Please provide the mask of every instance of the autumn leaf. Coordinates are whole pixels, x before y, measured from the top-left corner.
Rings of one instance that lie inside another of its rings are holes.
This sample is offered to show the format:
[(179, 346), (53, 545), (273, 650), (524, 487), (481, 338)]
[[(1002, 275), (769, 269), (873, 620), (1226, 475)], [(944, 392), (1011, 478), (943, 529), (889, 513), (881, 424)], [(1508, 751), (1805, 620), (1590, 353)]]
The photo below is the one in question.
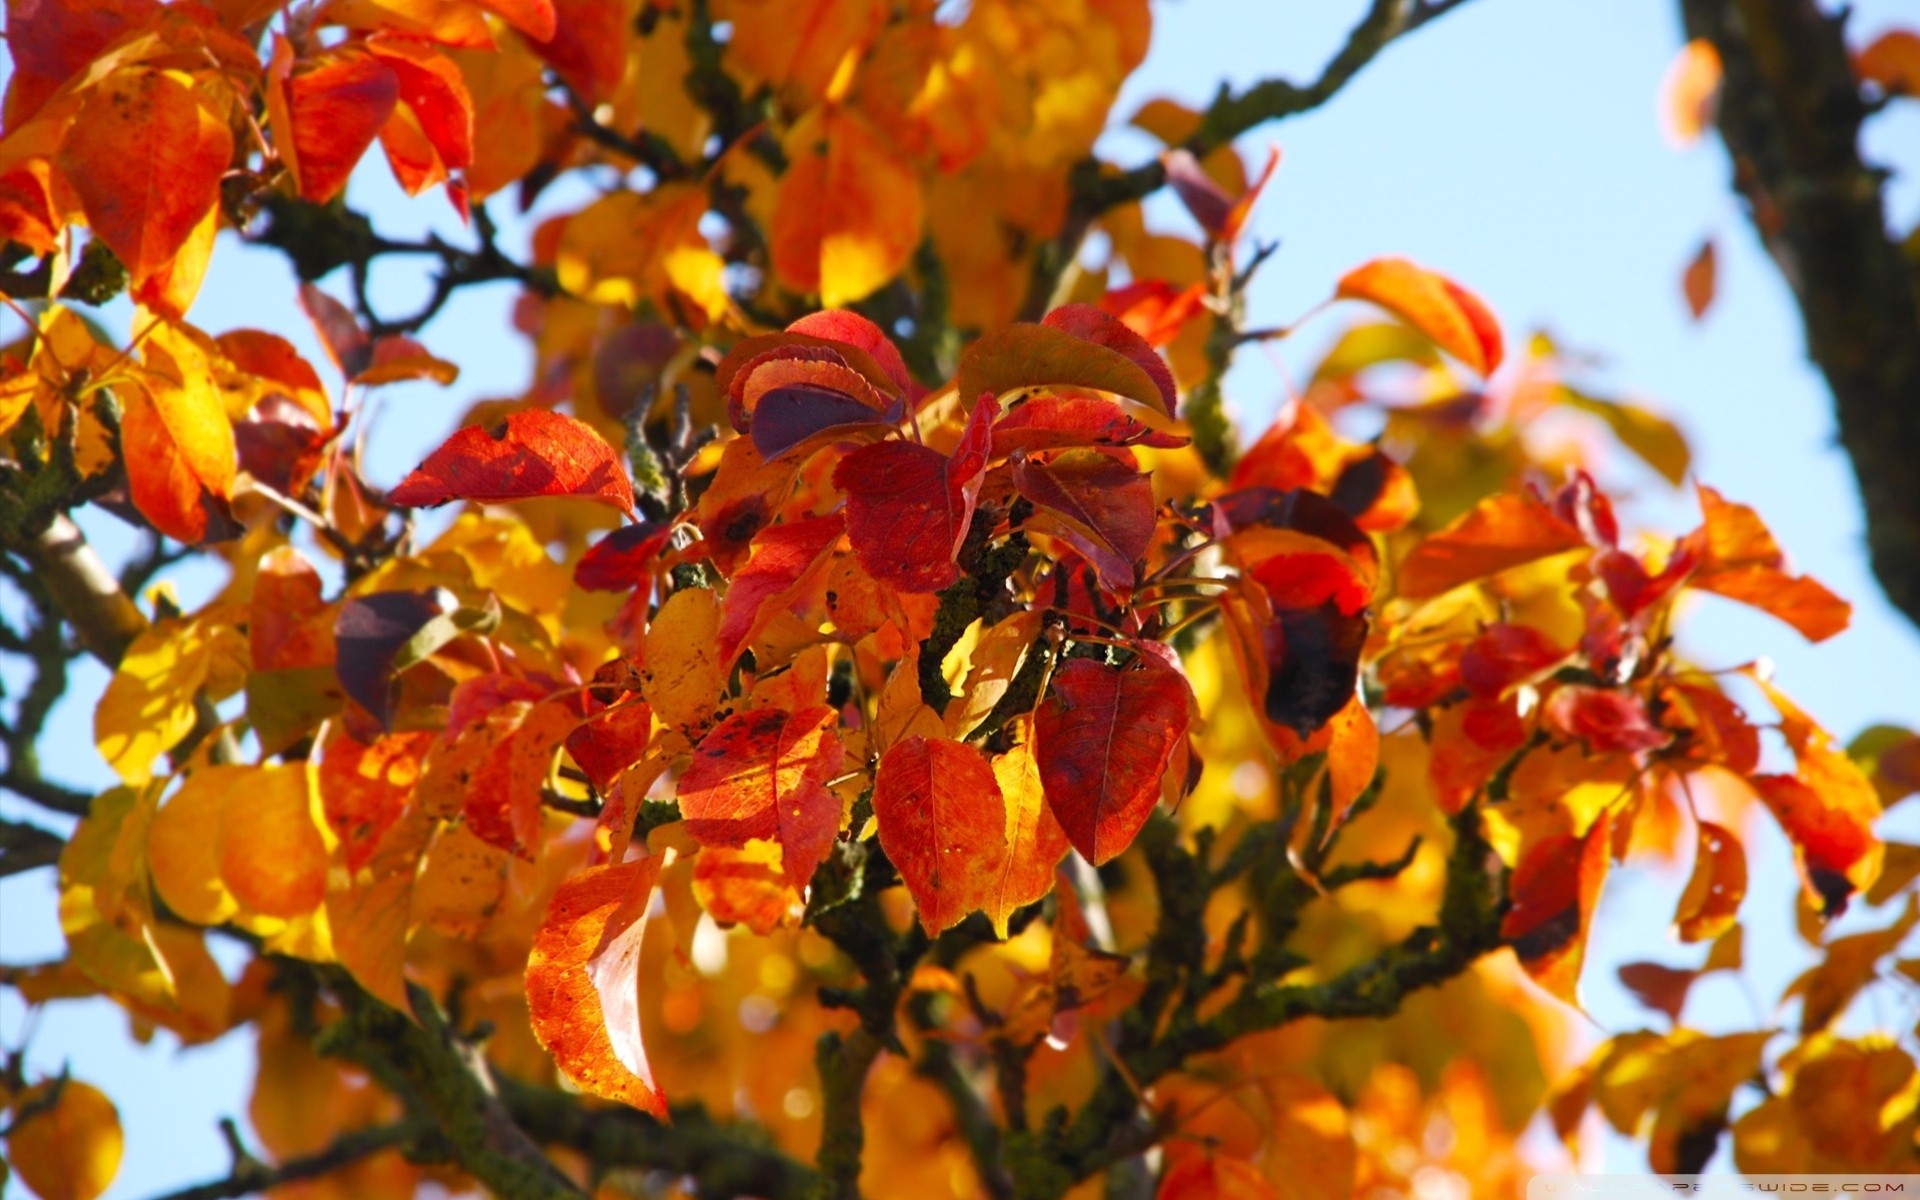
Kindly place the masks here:
[(682, 589), (669, 596), (649, 626), (645, 640), (645, 664), (642, 670), (642, 690), (649, 704), (662, 723), (693, 741), (711, 718), (731, 664), (723, 660), (718, 649), (718, 634), (722, 613), (720, 600), (710, 589)]
[(1155, 1200), (1278, 1200), (1279, 1194), (1256, 1165), (1244, 1159), (1207, 1153), (1182, 1157), (1166, 1171), (1155, 1194)]
[(1055, 869), (1069, 849), (1067, 838), (1047, 802), (1035, 752), (1031, 718), (1024, 714), (1009, 723), (1013, 746), (992, 760), (992, 772), (1006, 811), (1003, 864), (983, 906), (999, 937), (1007, 938), (1009, 918), (1020, 908), (1043, 899), (1053, 886)]
[(1155, 530), (1156, 508), (1151, 480), (1130, 463), (1096, 450), (1069, 450), (1050, 457), (1045, 463), (1020, 453), (1011, 460), (1015, 489), (1039, 510), (1024, 527), (1059, 538), (1088, 560), (1107, 589), (1129, 591), (1137, 584), (1137, 565), (1144, 556)]
[(493, 503), (547, 496), (577, 496), (610, 504), (632, 516), (635, 502), (624, 468), (613, 449), (589, 427), (575, 419), (543, 409), (523, 409), (488, 427), (468, 426), (453, 435), (387, 496), (392, 503), (408, 507), (435, 507), (457, 499)]
[[(126, 266), (136, 285), (165, 270), (219, 199), (220, 181), (233, 159), (233, 140), (226, 121), (192, 88), (170, 73), (132, 66), (112, 74), (91, 89), (60, 148), (57, 165), (78, 196), (91, 228)], [(142, 153), (128, 153), (132, 146), (143, 147)]]
[(1910, 29), (1892, 29), (1883, 34), (1854, 54), (1854, 68), (1858, 76), (1879, 86), (1885, 94), (1920, 98), (1920, 34)]
[(718, 633), (719, 662), (729, 667), (739, 654), (830, 561), (830, 553), (838, 543), (844, 527), (844, 518), (838, 512), (806, 520), (786, 522), (762, 531), (754, 540), (754, 552), (746, 565), (734, 574), (723, 602)]
[(1539, 500), (1522, 495), (1500, 495), (1484, 500), (1454, 522), (1420, 542), (1398, 565), (1397, 594), (1414, 599), (1428, 598), (1507, 569), (1585, 546), (1586, 542), (1580, 531)]
[(955, 559), (968, 530), (986, 466), (991, 426), (999, 408), (995, 402), (984, 398), (972, 411), (959, 443), (950, 457), (923, 445), (893, 439), (856, 450), (843, 458), (834, 471), (834, 485), (847, 493), (847, 533), (861, 565), (874, 579), (908, 593), (938, 592), (960, 576)]
[(66, 1078), (37, 1083), (12, 1097), (11, 1117), (6, 1135), (7, 1161), (24, 1185), (42, 1200), (95, 1200), (112, 1184), (122, 1159), (124, 1139), (118, 1111), (104, 1093), (82, 1081)]
[(1682, 148), (1698, 140), (1715, 118), (1723, 71), (1720, 55), (1712, 42), (1701, 37), (1686, 43), (1669, 63), (1660, 85), (1658, 111), (1662, 133), (1670, 146)]
[[(1001, 903), (1003, 864), (1007, 857), (1007, 812), (994, 770), (973, 746), (947, 739), (912, 736), (893, 744), (882, 758), (874, 782), (873, 809), (882, 846), (908, 886), (923, 924), (931, 936), (955, 925), (973, 911)], [(994, 919), (1004, 929), (1004, 915)]]
[(1610, 865), (1612, 818), (1604, 810), (1583, 836), (1554, 835), (1533, 846), (1521, 859), (1509, 881), (1510, 908), (1501, 923), (1501, 938), (1512, 945), (1524, 970), (1537, 983), (1566, 1004), (1578, 1006), (1577, 989), (1591, 918)]
[(325, 898), (328, 863), (325, 845), (313, 816), (312, 790), (306, 763), (285, 766), (261, 766), (228, 781), (220, 817), (220, 868), (222, 880), (243, 911), (271, 917), (296, 918), (312, 912)]
[(1123, 670), (1085, 659), (1070, 659), (1053, 674), (1052, 693), (1035, 716), (1035, 754), (1048, 803), (1073, 847), (1097, 867), (1125, 850), (1144, 825), (1160, 795), (1160, 779), (1188, 732), (1190, 688), (1180, 673), (1143, 656), (1139, 669)]
[(1495, 318), (1478, 297), (1444, 276), (1397, 257), (1373, 260), (1345, 274), (1337, 285), (1336, 298), (1366, 300), (1394, 313), (1479, 375), (1489, 375), (1500, 365), (1503, 355), (1501, 330)]
[(340, 606), (333, 631), (337, 650), (336, 671), (342, 690), (384, 726), (390, 725), (396, 685), (395, 660), (433, 621), (454, 614), (456, 600), (443, 589), (416, 591), (378, 592), (345, 600)]
[(672, 534), (671, 526), (642, 522), (614, 530), (587, 550), (574, 568), (575, 585), (586, 590), (617, 592), (629, 591), (648, 582), (660, 553), (667, 546)]
[(1697, 848), (1693, 870), (1676, 911), (1674, 922), (1675, 933), (1685, 942), (1708, 941), (1718, 937), (1733, 925), (1747, 890), (1748, 876), (1744, 847), (1729, 829), (1712, 822), (1702, 821), (1698, 825)]
[(1118, 403), (1090, 395), (1064, 395), (1045, 393), (1030, 397), (1010, 410), (994, 424), (990, 458), (1005, 458), (1017, 450), (1030, 454), (1042, 451), (1082, 447), (1121, 447), (1138, 445), (1159, 449), (1179, 448), (1189, 439), (1154, 429), (1135, 419)]
[(1716, 255), (1714, 243), (1709, 240), (1704, 242), (1684, 270), (1682, 281), (1682, 291), (1690, 313), (1697, 322), (1703, 318), (1714, 300), (1716, 285)]
[(143, 348), (146, 369), (139, 374), (122, 418), (121, 442), (134, 504), (160, 531), (189, 544), (232, 534), (228, 504), (238, 467), (233, 429), (212, 382), (212, 364), (204, 347), (190, 333), (164, 323), (150, 331)]
[(647, 926), (647, 911), (661, 864), (649, 856), (629, 863), (590, 867), (560, 884), (534, 937), (526, 969), (526, 996), (534, 1034), (564, 1074), (587, 1092), (630, 1105), (665, 1120), (666, 1100), (655, 1084), (640, 1033), (638, 957)]
[(1756, 512), (1751, 507), (1726, 501), (1716, 490), (1703, 484), (1697, 488), (1704, 516), (1703, 526), (1683, 540), (1684, 548), (1697, 556), (1697, 565), (1687, 585), (1719, 594), (1764, 611), (1789, 624), (1810, 641), (1820, 642), (1846, 629), (1851, 617), (1851, 606), (1809, 576), (1793, 576), (1787, 569), (1786, 556)]
[(789, 164), (779, 178), (768, 235), (774, 272), (784, 285), (798, 292), (818, 295), (829, 309), (865, 298), (904, 269), (921, 239), (924, 200), (919, 176), (902, 162), (858, 113), (834, 105), (810, 110), (793, 125), (781, 141)]
[(836, 731), (837, 713), (823, 706), (790, 713), (774, 708), (755, 709), (726, 718), (700, 741), (690, 766), (680, 779), (677, 792), (688, 833), (701, 843), (738, 848), (757, 838), (780, 844), (788, 884), (803, 889), (829, 852), (840, 828), (840, 802), (824, 785), (842, 769), (843, 750)]
[(329, 737), (322, 750), (317, 779), (318, 792), (327, 823), (343, 846), (348, 869), (356, 872), (371, 860), (381, 839), (395, 823), (410, 800), (433, 735), (425, 732), (391, 733), (364, 744), (344, 730)]
[(1092, 305), (1069, 304), (1053, 309), (1042, 320), (1042, 326), (1062, 330), (1084, 341), (1117, 351), (1140, 367), (1154, 383), (1161, 401), (1157, 407), (1172, 416), (1177, 406), (1177, 390), (1171, 369), (1145, 338), (1117, 318)]
[(1040, 389), (1051, 385), (1093, 389), (1134, 400), (1164, 415), (1172, 415), (1172, 401), (1158, 380), (1128, 354), (1055, 325), (1019, 323), (989, 333), (974, 341), (962, 355), (956, 385), (959, 396), (973, 398), (988, 395), (998, 398), (1018, 389)]
[(344, 189), (356, 164), (388, 121), (400, 98), (399, 79), (388, 65), (359, 45), (347, 45), (296, 64), (293, 47), (276, 33), (266, 96), (269, 119), (279, 155), (303, 199), (324, 204)]

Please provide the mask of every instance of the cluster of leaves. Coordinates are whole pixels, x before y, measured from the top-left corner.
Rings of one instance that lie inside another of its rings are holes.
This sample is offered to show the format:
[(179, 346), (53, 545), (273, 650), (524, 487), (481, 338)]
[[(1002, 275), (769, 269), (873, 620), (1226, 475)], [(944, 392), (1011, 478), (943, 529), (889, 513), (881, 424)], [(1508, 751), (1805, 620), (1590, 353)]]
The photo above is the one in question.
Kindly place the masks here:
[[(1755, 511), (1698, 485), (1701, 526), (1679, 538), (1625, 535), (1577, 440), (1601, 429), (1672, 484), (1687, 476), (1686, 442), (1651, 412), (1585, 390), (1577, 363), (1541, 337), (1512, 357), (1490, 308), (1452, 280), (1397, 258), (1361, 264), (1331, 291), (1393, 317), (1346, 330), (1268, 431), (1237, 454), (1219, 400), (1233, 350), (1290, 332), (1240, 329), (1246, 283), (1270, 251), (1241, 241), (1262, 186), (1229, 147), (1232, 119), (1155, 101), (1133, 119), (1172, 147), (1140, 185), (1085, 158), (1148, 37), (1144, 3), (980, 0), (952, 20), (931, 4), (479, 0), (18, 3), (0, 163), (0, 227), (49, 296), (0, 383), (0, 522), (12, 580), (55, 622), (65, 512), (90, 501), (226, 565), (226, 584), (198, 611), (125, 606), (114, 638), (78, 631), (115, 669), (95, 711), (96, 744), (121, 785), (71, 802), (31, 772), (33, 725), (8, 730), (9, 787), (82, 818), (58, 851), (65, 958), (3, 976), (32, 1005), (97, 994), (192, 1045), (252, 1026), (261, 1058), (249, 1116), (271, 1166), (237, 1146), (233, 1185), (376, 1197), (478, 1182), (503, 1195), (638, 1194), (677, 1178), (702, 1195), (1056, 1195), (1139, 1170), (1158, 1145), (1161, 1195), (1363, 1195), (1436, 1169), (1509, 1192), (1529, 1168), (1516, 1142), (1543, 1100), (1569, 1140), (1590, 1105), (1672, 1167), (1703, 1163), (1731, 1122), (1735, 1162), (1759, 1170), (1913, 1167), (1916, 1067), (1906, 1044), (1832, 1030), (1917, 919), (1832, 942), (1802, 981), (1799, 1040), (1769, 1058), (1780, 1032), (1623, 1034), (1548, 1096), (1566, 1033), (1520, 974), (1570, 1005), (1609, 867), (1696, 848), (1674, 930), (1711, 948), (1700, 970), (1636, 964), (1626, 980), (1677, 1023), (1694, 978), (1738, 965), (1747, 827), (1763, 808), (1795, 847), (1809, 942), (1829, 917), (1911, 891), (1920, 853), (1876, 838), (1878, 814), (1920, 781), (1920, 740), (1893, 730), (1845, 753), (1757, 669), (1705, 673), (1675, 651), (1675, 612), (1703, 592), (1759, 608), (1816, 641), (1847, 625), (1847, 604), (1788, 565)], [(455, 287), (515, 279), (539, 366), (524, 396), (488, 403), (392, 490), (367, 481), (353, 430), (371, 387), (454, 373), (412, 337)], [(307, 276), (353, 267), (355, 307), (302, 287), (341, 390), (279, 337), (253, 329), (210, 336), (184, 320), (221, 225), (286, 248)], [(41, 1196), (97, 1196), (120, 1153), (112, 1104), (80, 1080), (29, 1082), (9, 1060), (8, 1161)], [(341, 204), (346, 178), (376, 139), (408, 192), (442, 186), (482, 239), (479, 252), (385, 242)], [(486, 198), (511, 186), (528, 202), (563, 172), (610, 183), (583, 209), (545, 222), (524, 265), (496, 249)], [(383, 252), (439, 258), (437, 298), (414, 320), (382, 322), (367, 303), (365, 268)], [(72, 307), (115, 261), (141, 309), (121, 349)], [(1203, 231), (1198, 241), (1145, 230), (1137, 199), (1164, 179)], [(5, 646), (59, 672), (70, 648), (54, 622)], [(1348, 49), (1361, 60), (1401, 29), (1380, 5)], [(1834, 1094), (1873, 1095), (1878, 1124), (1835, 1120)], [(210, 936), (252, 951), (237, 980), (220, 971)], [(413, 511), (467, 505), (424, 539)], [(1076, 257), (1094, 227), (1112, 244), (1105, 263)]]

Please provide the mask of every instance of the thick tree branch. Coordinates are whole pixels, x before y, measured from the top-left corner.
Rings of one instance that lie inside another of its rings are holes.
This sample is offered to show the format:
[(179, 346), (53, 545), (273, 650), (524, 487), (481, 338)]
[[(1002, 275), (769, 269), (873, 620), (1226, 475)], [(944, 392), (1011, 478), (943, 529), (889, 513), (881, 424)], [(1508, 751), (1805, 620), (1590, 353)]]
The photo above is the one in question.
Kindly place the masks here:
[(388, 1149), (404, 1146), (421, 1132), (405, 1122), (367, 1127), (346, 1133), (323, 1150), (273, 1167), (249, 1156), (240, 1159), (227, 1177), (167, 1194), (156, 1200), (230, 1200), (261, 1193), (282, 1185), (319, 1177)]
[(589, 1108), (578, 1096), (527, 1084), (502, 1076), (497, 1081), (501, 1098), (518, 1125), (539, 1144), (565, 1147), (587, 1158), (599, 1170), (628, 1167), (656, 1170), (693, 1179), (695, 1195), (707, 1198), (751, 1196), (774, 1200), (804, 1200), (816, 1185), (817, 1175), (805, 1165), (787, 1156), (750, 1128), (722, 1126), (700, 1107), (675, 1108), (671, 1127), (629, 1108)]
[(342, 1019), (324, 1030), (316, 1046), (323, 1052), (356, 1063), (401, 1100), (412, 1118), (438, 1131), (454, 1161), (494, 1193), (520, 1200), (575, 1200), (583, 1194), (538, 1148), (504, 1105), (490, 1070), (478, 1048), (458, 1038), (430, 995), (416, 984), (409, 988), (415, 1020), (370, 997), (342, 972), (326, 970), (327, 982), (346, 1010)]
[(59, 835), (30, 824), (0, 818), (0, 878), (57, 863), (66, 843)]
[(1809, 354), (1822, 370), (1834, 395), (1840, 438), (1852, 459), (1864, 506), (1872, 565), (1890, 600), (1913, 621), (1920, 624), (1920, 473), (1913, 465), (1920, 456), (1920, 314), (1915, 272), (1887, 231), (1879, 170), (1861, 159), (1858, 134), (1871, 109), (1860, 93), (1844, 39), (1844, 17), (1824, 14), (1814, 0), (1680, 0), (1687, 34), (1713, 42), (1725, 67), (1717, 124), (1734, 163), (1734, 184), (1746, 199), (1752, 222), (1792, 288), (1803, 316)]

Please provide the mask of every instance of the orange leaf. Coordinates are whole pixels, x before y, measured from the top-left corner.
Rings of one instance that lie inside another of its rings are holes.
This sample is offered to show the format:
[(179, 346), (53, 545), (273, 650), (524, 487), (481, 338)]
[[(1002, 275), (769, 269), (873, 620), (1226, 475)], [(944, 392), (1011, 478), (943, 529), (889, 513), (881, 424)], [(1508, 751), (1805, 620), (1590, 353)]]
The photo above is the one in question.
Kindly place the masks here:
[[(396, 173), (411, 195), (445, 178), (449, 172), (463, 170), (473, 161), (474, 108), (459, 70), (444, 54), (409, 40), (378, 36), (368, 40), (367, 47), (393, 74), (398, 84), (397, 96), (433, 159), (427, 171), (411, 180), (401, 172), (399, 162), (395, 162)], [(386, 123), (385, 129), (394, 130), (399, 112)], [(395, 152), (394, 144), (386, 142), (382, 136), (391, 160)]]
[(1685, 269), (1682, 280), (1683, 294), (1692, 317), (1697, 321), (1703, 318), (1715, 298), (1717, 269), (1715, 244), (1709, 239), (1703, 243)]
[(1425, 538), (1400, 564), (1397, 582), (1398, 595), (1414, 599), (1429, 598), (1478, 579), (1549, 556), (1583, 547), (1587, 543), (1577, 528), (1561, 518), (1547, 505), (1527, 495), (1503, 494), (1486, 499), (1444, 529)]
[(1000, 871), (983, 906), (999, 937), (1007, 937), (1009, 919), (1017, 909), (1041, 899), (1052, 889), (1055, 868), (1070, 848), (1065, 833), (1046, 801), (1033, 745), (1032, 718), (1023, 714), (1007, 724), (1016, 739), (1011, 749), (992, 760), (992, 772), (1005, 806), (1005, 850)]
[(1694, 39), (1682, 47), (1667, 68), (1660, 85), (1658, 110), (1663, 137), (1674, 147), (1684, 147), (1696, 141), (1714, 120), (1723, 71), (1720, 55), (1712, 43), (1704, 39)]
[(1399, 257), (1372, 260), (1341, 277), (1335, 297), (1368, 301), (1388, 310), (1422, 332), (1439, 347), (1484, 377), (1499, 367), (1503, 356), (1502, 334), (1496, 319), (1479, 298), (1446, 277)]
[(922, 237), (923, 199), (919, 176), (895, 156), (860, 116), (832, 106), (811, 110), (791, 127), (782, 143), (790, 165), (779, 178), (768, 232), (774, 273), (784, 285), (800, 293), (817, 293), (827, 307), (836, 307), (868, 296), (905, 268)]
[(1127, 353), (1052, 324), (1018, 323), (990, 332), (974, 341), (962, 354), (956, 384), (959, 395), (967, 401), (985, 395), (999, 397), (1018, 389), (1037, 389), (1050, 385), (1094, 389), (1131, 399), (1170, 416), (1173, 402), (1153, 375)]
[(1811, 641), (1819, 642), (1844, 630), (1850, 622), (1851, 606), (1810, 577), (1789, 574), (1786, 557), (1757, 513), (1750, 507), (1724, 500), (1716, 490), (1701, 484), (1697, 487), (1704, 515), (1704, 525), (1685, 539), (1682, 546), (1698, 556), (1698, 565), (1688, 584), (1738, 601), (1768, 613), (1789, 624)]
[[(608, 99), (621, 84), (627, 61), (627, 48), (632, 38), (628, 3), (624, 0), (552, 0), (551, 36), (544, 39), (530, 36), (531, 48), (554, 68), (561, 78), (591, 104)], [(526, 0), (510, 0), (517, 8)], [(492, 7), (495, 0), (487, 0), (486, 7)]]
[(551, 38), (555, 35), (556, 15), (553, 0), (474, 0), (479, 6), (493, 12), (533, 41), (543, 41)]
[(379, 737), (370, 744), (356, 740), (342, 728), (327, 740), (320, 760), (317, 782), (326, 820), (343, 845), (349, 871), (357, 871), (371, 861), (382, 836), (394, 825), (411, 799), (425, 755), (435, 735), (425, 732), (392, 733)]
[(1007, 853), (1006, 807), (992, 768), (973, 746), (947, 739), (912, 736), (892, 745), (882, 758), (875, 780), (872, 802), (881, 844), (908, 887), (927, 933), (935, 936), (973, 912), (996, 902)]
[(1590, 920), (1610, 866), (1611, 814), (1603, 810), (1584, 836), (1556, 835), (1540, 841), (1521, 860), (1508, 882), (1512, 905), (1502, 922), (1501, 937), (1513, 946), (1523, 968), (1536, 983), (1566, 1003), (1578, 1007), (1577, 988)]
[(221, 179), (233, 158), (233, 141), (226, 122), (195, 90), (166, 72), (130, 67), (114, 73), (93, 88), (60, 147), (57, 165), (77, 194), (91, 228), (122, 261), (137, 286), (165, 270), (219, 200)]
[(628, 863), (592, 867), (566, 880), (557, 890), (532, 943), (526, 973), (527, 1000), (534, 1034), (562, 1072), (583, 1089), (666, 1119), (666, 1100), (654, 1083), (640, 1034), (638, 961), (647, 922), (647, 910), (658, 875), (659, 859), (651, 857)]
[(792, 713), (772, 708), (755, 709), (726, 718), (702, 739), (677, 789), (688, 834), (704, 844), (739, 848), (755, 838), (780, 844), (788, 884), (803, 889), (829, 852), (840, 828), (841, 802), (824, 785), (841, 770), (844, 754), (837, 732), (838, 713), (824, 705)]
[(1070, 659), (1054, 675), (1051, 694), (1036, 716), (1036, 755), (1048, 802), (1074, 848), (1098, 867), (1125, 850), (1145, 823), (1159, 797), (1161, 777), (1188, 733), (1191, 688), (1180, 673), (1143, 655), (1139, 669), (1121, 670), (1086, 659)]
[(1920, 98), (1920, 33), (1906, 29), (1894, 29), (1883, 34), (1857, 53), (1854, 60), (1855, 72), (1863, 79), (1876, 83), (1885, 93)]
[(1697, 851), (1693, 870), (1677, 908), (1674, 921), (1675, 933), (1683, 942), (1697, 942), (1713, 940), (1732, 927), (1747, 889), (1748, 875), (1744, 847), (1729, 829), (1711, 822), (1701, 821), (1698, 827)]
[(392, 503), (408, 507), (434, 507), (459, 499), (491, 503), (546, 496), (577, 496), (609, 503), (631, 515), (635, 504), (626, 472), (616, 453), (592, 428), (573, 418), (544, 409), (522, 409), (487, 427), (470, 426), (455, 433), (387, 496)]
[(161, 11), (160, 0), (90, 0), (85, 4), (27, 3), (14, 0), (6, 5), (8, 49), (12, 70), (0, 125), (11, 131), (21, 128), (60, 87), (131, 30), (149, 24)]
[(117, 1109), (106, 1095), (87, 1083), (69, 1079), (39, 1083), (13, 1097), (12, 1117), (6, 1137), (7, 1159), (22, 1183), (42, 1200), (93, 1200), (105, 1192), (116, 1176), (125, 1141)]
[(139, 387), (130, 390), (121, 429), (124, 460), (134, 503), (158, 530), (188, 544), (225, 533), (230, 520), (225, 508), (237, 470), (237, 455), (232, 426), (212, 380), (212, 366), (202, 346), (190, 335), (163, 323), (148, 335), (143, 345), (145, 368), (137, 377)]
[(1254, 1164), (1246, 1160), (1207, 1153), (1182, 1157), (1165, 1172), (1156, 1194), (1156, 1200), (1277, 1200), (1278, 1195), (1273, 1186)]
[(723, 604), (718, 643), (721, 666), (729, 667), (742, 649), (749, 645), (799, 592), (826, 567), (844, 529), (844, 517), (839, 512), (798, 522), (789, 521), (764, 530), (754, 539), (752, 557), (731, 579)]
[(228, 785), (221, 814), (220, 867), (222, 879), (243, 910), (265, 916), (295, 918), (311, 913), (325, 898), (328, 864), (324, 842), (314, 821), (307, 765), (303, 763), (289, 766), (265, 766), (250, 769), (246, 779)]

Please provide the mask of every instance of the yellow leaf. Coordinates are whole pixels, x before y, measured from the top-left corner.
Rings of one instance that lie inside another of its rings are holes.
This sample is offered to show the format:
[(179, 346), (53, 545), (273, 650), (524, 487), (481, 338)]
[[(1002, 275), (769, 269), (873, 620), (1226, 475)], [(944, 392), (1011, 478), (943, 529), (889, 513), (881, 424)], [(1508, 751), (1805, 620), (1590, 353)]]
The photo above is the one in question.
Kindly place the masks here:
[(244, 680), (246, 643), (231, 612), (211, 611), (189, 619), (174, 618), (158, 621), (132, 643), (105, 689), (95, 713), (95, 740), (105, 760), (128, 786), (142, 786), (153, 777), (154, 759), (170, 750), (193, 728), (195, 695), (205, 686), (212, 700), (229, 693)]
[(147, 854), (153, 882), (168, 907), (186, 920), (203, 925), (216, 925), (233, 916), (240, 907), (220, 875), (220, 832), (227, 794), (236, 777), (248, 774), (247, 768), (211, 765), (190, 773), (178, 791), (159, 809), (147, 838)]
[(737, 0), (733, 7), (734, 38), (727, 46), (729, 65), (734, 63), (776, 87), (789, 89), (799, 100), (816, 101), (826, 97), (844, 58), (873, 39), (886, 15), (884, 6), (875, 0)]
[(791, 128), (782, 143), (790, 165), (779, 181), (770, 236), (774, 272), (783, 284), (795, 291), (819, 295), (823, 305), (832, 309), (865, 297), (892, 279), (907, 265), (920, 240), (924, 215), (920, 178), (894, 155), (860, 116), (841, 108), (811, 111)]
[(671, 595), (655, 616), (646, 634), (643, 691), (659, 722), (694, 739), (713, 716), (720, 691), (725, 682), (725, 668), (720, 661), (717, 638), (721, 608), (717, 596), (709, 589), (686, 589)]
[[(8, 1161), (24, 1183), (41, 1200), (93, 1200), (107, 1190), (117, 1172), (123, 1152), (123, 1134), (116, 1107), (102, 1092), (87, 1083), (71, 1079), (61, 1082), (43, 1082), (20, 1093), (11, 1109), (16, 1118), (29, 1113), (7, 1136)], [(33, 1111), (58, 1086), (58, 1097), (51, 1106)]]

